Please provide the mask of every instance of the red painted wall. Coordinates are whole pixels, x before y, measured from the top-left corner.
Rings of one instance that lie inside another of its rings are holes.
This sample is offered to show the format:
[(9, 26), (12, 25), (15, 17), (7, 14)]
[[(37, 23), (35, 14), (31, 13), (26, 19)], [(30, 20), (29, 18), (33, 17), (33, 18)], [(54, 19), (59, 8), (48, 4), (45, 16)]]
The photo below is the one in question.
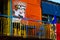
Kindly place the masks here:
[(56, 26), (57, 32), (56, 30), (57, 34), (57, 40), (60, 40), (60, 23), (57, 23)]

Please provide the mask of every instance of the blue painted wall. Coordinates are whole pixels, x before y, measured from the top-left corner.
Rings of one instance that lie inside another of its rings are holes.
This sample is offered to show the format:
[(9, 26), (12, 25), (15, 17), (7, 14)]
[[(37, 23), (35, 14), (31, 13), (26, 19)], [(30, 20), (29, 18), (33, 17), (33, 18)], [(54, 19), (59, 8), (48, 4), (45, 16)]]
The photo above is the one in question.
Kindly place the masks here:
[(60, 16), (60, 6), (52, 3), (46, 2), (43, 1), (42, 4), (42, 10), (43, 14), (47, 14), (52, 15)]

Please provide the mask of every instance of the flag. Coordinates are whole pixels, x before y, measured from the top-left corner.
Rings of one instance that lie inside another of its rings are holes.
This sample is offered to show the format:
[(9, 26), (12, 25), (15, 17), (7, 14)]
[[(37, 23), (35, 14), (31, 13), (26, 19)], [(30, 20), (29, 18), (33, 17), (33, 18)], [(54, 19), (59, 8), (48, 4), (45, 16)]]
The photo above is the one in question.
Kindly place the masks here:
[(57, 20), (56, 15), (54, 15), (54, 17), (51, 23), (54, 24), (56, 24)]

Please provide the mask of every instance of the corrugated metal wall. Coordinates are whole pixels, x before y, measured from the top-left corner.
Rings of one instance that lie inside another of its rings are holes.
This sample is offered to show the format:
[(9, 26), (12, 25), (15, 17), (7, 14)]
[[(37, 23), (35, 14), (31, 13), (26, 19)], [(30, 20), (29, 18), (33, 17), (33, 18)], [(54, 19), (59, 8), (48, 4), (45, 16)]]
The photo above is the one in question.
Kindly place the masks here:
[(52, 15), (54, 15), (55, 13), (55, 15), (60, 17), (60, 5), (48, 2), (44, 1), (46, 2), (42, 1), (42, 10), (43, 14)]

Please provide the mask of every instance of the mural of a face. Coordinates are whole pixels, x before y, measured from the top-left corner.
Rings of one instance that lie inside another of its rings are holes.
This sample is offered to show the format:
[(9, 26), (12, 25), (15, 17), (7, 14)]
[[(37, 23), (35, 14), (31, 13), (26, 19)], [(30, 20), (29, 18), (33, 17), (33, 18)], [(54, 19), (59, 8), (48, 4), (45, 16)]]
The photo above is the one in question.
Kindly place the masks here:
[[(26, 3), (20, 1), (19, 0), (17, 4), (16, 1), (13, 1), (13, 5), (12, 5), (15, 17), (16, 16), (18, 16), (18, 17), (12, 19), (16, 20), (14, 22), (17, 20), (23, 20), (22, 19), (23, 17), (24, 19), (25, 15)], [(19, 17), (20, 17), (20, 19), (18, 18)], [(16, 7), (16, 5), (17, 5), (17, 6)], [(17, 10), (16, 11), (16, 9), (17, 9)]]
[(25, 3), (21, 2), (19, 6), (20, 8), (20, 15), (24, 17), (23, 18), (25, 17), (25, 13), (26, 5)]

